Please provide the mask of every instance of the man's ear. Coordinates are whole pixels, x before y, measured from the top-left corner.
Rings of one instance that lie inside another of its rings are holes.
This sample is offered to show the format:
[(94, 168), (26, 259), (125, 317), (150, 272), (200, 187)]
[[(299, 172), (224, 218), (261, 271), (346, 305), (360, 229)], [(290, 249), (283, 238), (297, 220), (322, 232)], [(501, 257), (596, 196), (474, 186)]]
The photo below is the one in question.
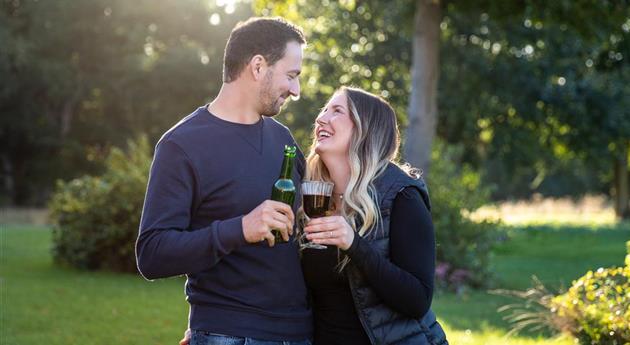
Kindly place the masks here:
[(257, 81), (263, 78), (266, 73), (268, 67), (266, 59), (261, 55), (256, 55), (251, 58), (247, 67), (253, 79)]

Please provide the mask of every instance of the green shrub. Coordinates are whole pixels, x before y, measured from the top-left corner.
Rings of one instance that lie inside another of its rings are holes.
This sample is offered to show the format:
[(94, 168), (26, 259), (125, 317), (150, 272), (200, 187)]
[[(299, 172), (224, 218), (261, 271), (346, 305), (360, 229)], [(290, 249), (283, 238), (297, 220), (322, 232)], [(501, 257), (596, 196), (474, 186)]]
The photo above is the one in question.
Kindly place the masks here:
[(622, 345), (630, 343), (630, 240), (627, 244), (627, 254), (624, 267), (601, 268), (594, 272), (590, 271), (574, 282), (567, 292), (556, 297), (551, 300), (551, 310), (555, 317), (562, 321), (558, 323), (564, 325), (563, 330), (568, 332), (577, 338), (580, 344)]
[(511, 312), (504, 318), (513, 325), (510, 334), (529, 328), (533, 330), (546, 329), (554, 333), (565, 332), (576, 338), (576, 343), (583, 345), (630, 345), (630, 241), (626, 242), (627, 254), (624, 267), (601, 268), (594, 272), (590, 271), (577, 280), (573, 281), (572, 286), (564, 293), (557, 295), (548, 291), (541, 282), (534, 277), (534, 287), (524, 291), (502, 290), (493, 290), (494, 294), (517, 297), (524, 300), (525, 304), (510, 304), (499, 308), (500, 312)]
[(478, 287), (487, 286), (490, 280), (490, 271), (489, 266), (491, 249), (498, 239), (498, 229), (499, 224), (488, 221), (477, 223), (464, 216), (465, 212), (471, 212), (489, 202), (491, 189), (480, 184), (480, 176), (468, 166), (457, 166), (456, 162), (460, 161), (462, 151), (460, 147), (448, 146), (436, 141), (433, 152), (431, 169), (427, 179), (432, 206), (432, 215), (436, 233), (437, 251), (436, 282), (439, 286), (458, 291), (467, 286)]
[(104, 175), (98, 177), (86, 176), (67, 182), (59, 181), (49, 204), (50, 211), (54, 226), (53, 231), (53, 255), (57, 263), (65, 264), (82, 269), (100, 269), (131, 272), (136, 271), (134, 252), (134, 244), (137, 234), (151, 159), (152, 150), (146, 137), (141, 137), (137, 142), (129, 142), (127, 153), (115, 147), (106, 158)]

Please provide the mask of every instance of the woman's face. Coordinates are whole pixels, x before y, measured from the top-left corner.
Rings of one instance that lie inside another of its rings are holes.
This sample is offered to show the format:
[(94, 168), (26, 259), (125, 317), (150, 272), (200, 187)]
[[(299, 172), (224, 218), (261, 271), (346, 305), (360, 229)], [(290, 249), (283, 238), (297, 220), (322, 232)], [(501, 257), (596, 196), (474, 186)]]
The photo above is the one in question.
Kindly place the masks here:
[(354, 125), (348, 105), (348, 99), (345, 92), (339, 92), (332, 97), (319, 115), (316, 120), (316, 141), (315, 152), (321, 156), (330, 156), (337, 155), (348, 156), (351, 138), (354, 130)]

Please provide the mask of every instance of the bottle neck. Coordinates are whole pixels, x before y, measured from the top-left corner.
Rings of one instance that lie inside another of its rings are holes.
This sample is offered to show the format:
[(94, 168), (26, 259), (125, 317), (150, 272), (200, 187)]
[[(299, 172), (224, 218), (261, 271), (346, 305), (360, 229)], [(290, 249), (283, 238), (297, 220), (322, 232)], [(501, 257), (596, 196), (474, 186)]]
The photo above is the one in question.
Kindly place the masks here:
[(293, 162), (294, 158), (290, 155), (285, 155), (284, 158), (282, 166), (280, 175), (279, 179), (291, 179), (293, 166)]

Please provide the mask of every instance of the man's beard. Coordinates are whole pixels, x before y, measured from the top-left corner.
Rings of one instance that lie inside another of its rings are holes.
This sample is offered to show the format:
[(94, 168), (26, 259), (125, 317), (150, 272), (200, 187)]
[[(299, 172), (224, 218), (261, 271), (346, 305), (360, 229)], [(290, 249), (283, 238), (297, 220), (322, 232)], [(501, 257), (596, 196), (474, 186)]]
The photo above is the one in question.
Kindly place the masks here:
[[(260, 115), (267, 116), (271, 117), (276, 115), (280, 112), (282, 105), (280, 102), (280, 96), (276, 97), (272, 96), (272, 73), (268, 71), (265, 77), (265, 82), (260, 92), (261, 108)], [(290, 96), (287, 94), (284, 98), (286, 102), (286, 99)]]
[(280, 112), (282, 104), (281, 105), (278, 98), (274, 99), (270, 96), (272, 95), (266, 95), (267, 98), (263, 101), (261, 113), (261, 115), (271, 117), (276, 115)]

